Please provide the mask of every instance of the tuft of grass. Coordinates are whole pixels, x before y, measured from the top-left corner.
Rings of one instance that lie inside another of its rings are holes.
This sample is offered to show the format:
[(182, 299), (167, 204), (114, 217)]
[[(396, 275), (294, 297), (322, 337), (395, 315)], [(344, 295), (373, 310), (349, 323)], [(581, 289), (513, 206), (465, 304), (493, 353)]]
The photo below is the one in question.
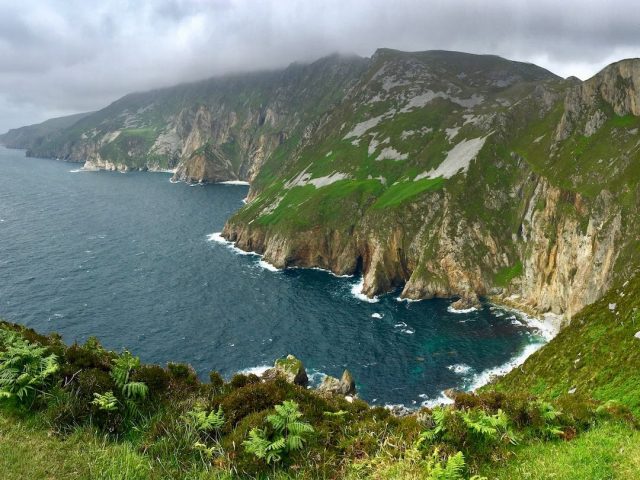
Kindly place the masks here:
[(494, 276), (494, 284), (500, 287), (504, 287), (508, 286), (513, 279), (522, 275), (523, 267), (521, 262), (517, 262), (516, 264), (510, 267), (506, 267), (499, 270)]
[(443, 177), (439, 177), (434, 179), (428, 178), (421, 179), (417, 181), (406, 181), (397, 183), (389, 187), (377, 200), (374, 204), (372, 208), (382, 209), (397, 206), (423, 193), (437, 190), (443, 187), (444, 181)]

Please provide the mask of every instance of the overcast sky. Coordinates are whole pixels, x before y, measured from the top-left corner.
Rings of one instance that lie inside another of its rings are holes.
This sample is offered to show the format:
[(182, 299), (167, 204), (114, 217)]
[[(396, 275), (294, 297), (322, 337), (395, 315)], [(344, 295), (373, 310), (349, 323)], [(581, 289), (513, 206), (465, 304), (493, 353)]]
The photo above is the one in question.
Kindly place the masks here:
[(379, 47), (413, 50), (443, 49), (496, 54), (512, 59), (533, 62), (563, 76), (574, 75), (585, 79), (616, 59), (640, 56), (640, 12), (636, 0), (259, 0), (150, 0), (144, 1), (90, 0), (0, 0), (0, 131), (57, 116), (102, 108), (125, 93), (188, 81), (228, 72), (281, 67), (293, 61), (309, 61), (336, 51), (369, 56)]

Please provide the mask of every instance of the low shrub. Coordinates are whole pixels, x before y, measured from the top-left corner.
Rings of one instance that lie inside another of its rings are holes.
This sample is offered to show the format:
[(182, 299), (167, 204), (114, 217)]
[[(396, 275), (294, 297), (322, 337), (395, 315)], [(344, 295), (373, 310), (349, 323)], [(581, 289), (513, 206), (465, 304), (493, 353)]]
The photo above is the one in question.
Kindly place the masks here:
[(229, 383), (232, 389), (236, 389), (241, 388), (247, 385), (255, 384), (260, 382), (260, 378), (253, 374), (249, 374), (247, 375), (239, 373), (240, 374), (235, 374), (232, 378)]
[(155, 399), (167, 393), (171, 378), (169, 372), (158, 365), (143, 365), (136, 368), (131, 377), (132, 381), (145, 383), (149, 390), (149, 396)]
[(215, 392), (219, 392), (223, 388), (224, 384), (225, 383), (223, 378), (220, 374), (220, 373), (214, 370), (209, 373), (209, 378), (211, 387)]

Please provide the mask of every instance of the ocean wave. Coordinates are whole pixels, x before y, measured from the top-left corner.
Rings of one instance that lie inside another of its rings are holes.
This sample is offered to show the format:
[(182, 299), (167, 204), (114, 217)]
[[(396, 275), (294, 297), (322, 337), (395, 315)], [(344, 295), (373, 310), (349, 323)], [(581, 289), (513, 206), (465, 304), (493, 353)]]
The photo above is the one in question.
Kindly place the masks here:
[(92, 171), (87, 169), (81, 168), (77, 169), (73, 169), (68, 172), (71, 173), (76, 173)]
[(448, 306), (447, 310), (449, 313), (460, 314), (466, 314), (474, 312), (478, 310), (476, 307), (472, 307), (464, 309), (456, 309), (452, 305)]
[[(350, 274), (340, 275), (336, 274), (330, 270), (318, 267), (312, 267), (307, 269), (321, 271), (329, 274), (337, 278), (352, 278), (355, 276)], [(297, 268), (301, 268), (299, 267), (294, 267)]]
[(455, 373), (464, 375), (465, 374), (469, 373), (472, 369), (472, 367), (468, 365), (463, 363), (458, 363), (460, 364), (453, 364), (446, 367), (448, 369), (454, 372)]
[(264, 269), (274, 272), (278, 272), (282, 271), (282, 270), (267, 262), (262, 259), (260, 259), (257, 265)]
[(364, 285), (364, 279), (362, 276), (358, 283), (352, 285), (351, 292), (356, 299), (370, 303), (377, 303), (380, 299), (376, 296), (370, 298), (363, 293), (362, 292)]
[(536, 330), (538, 334), (548, 342), (556, 336), (558, 332), (557, 326), (552, 323), (530, 315), (514, 308), (499, 305), (492, 307), (493, 313), (497, 318), (508, 314), (507, 319), (511, 321), (515, 326), (518, 322)]
[(250, 185), (249, 182), (245, 181), (235, 180), (230, 180), (228, 181), (216, 182), (216, 184), (227, 185), (239, 185), (248, 186)]
[(260, 365), (258, 366), (251, 367), (244, 369), (240, 370), (239, 373), (246, 375), (253, 374), (259, 376), (260, 376), (267, 370), (271, 368), (273, 368), (269, 365)]
[(227, 240), (223, 237), (222, 238), (221, 232), (214, 232), (214, 233), (207, 235), (207, 240), (211, 241), (227, 246), (231, 250), (238, 255), (248, 255), (261, 256), (257, 252), (247, 251), (241, 249), (235, 246), (234, 242)]
[(326, 376), (327, 378), (327, 374), (321, 371), (315, 369), (311, 369), (306, 373), (308, 373), (308, 377), (309, 385), (313, 387), (318, 387), (323, 381)]
[(414, 303), (422, 301), (424, 299), (416, 299), (404, 298), (399, 296), (394, 299), (398, 302)]
[(330, 275), (336, 278), (352, 278), (355, 276), (350, 274), (342, 275), (338, 275), (331, 271), (332, 270), (322, 268), (320, 267), (307, 267), (292, 266), (287, 268), (292, 270), (296, 269), (307, 270), (313, 270), (318, 271), (329, 274)]
[(541, 342), (527, 345), (520, 354), (512, 358), (508, 361), (501, 365), (487, 369), (473, 376), (470, 384), (467, 390), (475, 390), (489, 383), (495, 376), (503, 376), (524, 363), (527, 358), (541, 348), (545, 344)]
[(455, 403), (453, 400), (444, 394), (444, 391), (442, 391), (439, 396), (435, 397), (436, 398), (428, 397), (425, 393), (418, 396), (424, 400), (419, 404), (423, 407), (431, 408), (442, 405), (447, 405)]
[(378, 313), (375, 313), (371, 314), (371, 317), (377, 319), (381, 319), (383, 318), (383, 314)]

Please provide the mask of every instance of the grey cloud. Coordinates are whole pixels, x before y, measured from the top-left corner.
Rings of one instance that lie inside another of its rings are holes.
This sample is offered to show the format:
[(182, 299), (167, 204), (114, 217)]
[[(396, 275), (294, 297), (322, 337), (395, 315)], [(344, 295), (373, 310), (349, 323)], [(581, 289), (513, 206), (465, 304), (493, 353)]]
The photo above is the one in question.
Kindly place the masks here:
[(323, 0), (165, 0), (89, 2), (82, 0), (60, 2), (0, 0), (0, 131), (57, 115), (100, 108), (126, 93), (232, 72), (281, 67), (293, 61), (309, 61), (335, 51), (371, 55), (379, 46), (408, 50), (447, 49), (492, 54), (539, 64), (563, 76), (588, 77), (611, 61), (640, 54), (640, 15), (633, 0), (534, 1), (514, 0)]

